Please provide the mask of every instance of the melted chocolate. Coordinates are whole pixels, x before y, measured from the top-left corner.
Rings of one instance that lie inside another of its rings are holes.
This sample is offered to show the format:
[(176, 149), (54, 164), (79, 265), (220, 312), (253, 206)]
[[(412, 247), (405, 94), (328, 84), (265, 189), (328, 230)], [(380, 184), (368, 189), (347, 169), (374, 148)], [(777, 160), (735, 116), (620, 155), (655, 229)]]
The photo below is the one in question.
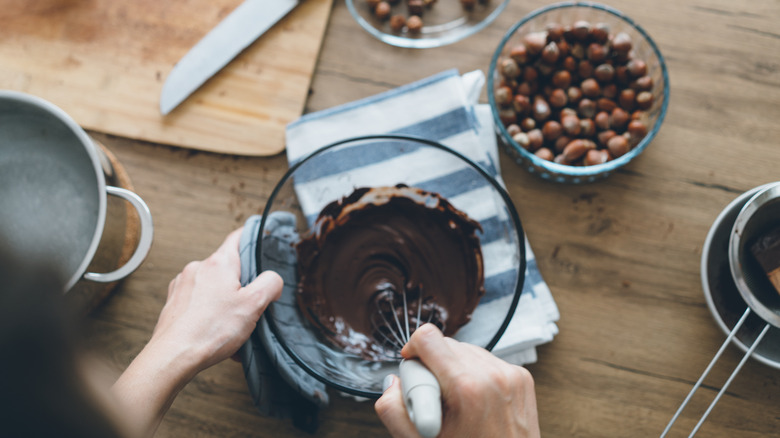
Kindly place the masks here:
[[(418, 323), (431, 322), (439, 326), (448, 337), (468, 322), (484, 291), (483, 262), (479, 238), (476, 233), (480, 226), (438, 194), (400, 185), (395, 187), (359, 188), (347, 197), (329, 204), (323, 209), (309, 234), (297, 244), (300, 280), (297, 297), (299, 307), (309, 320), (320, 329), (325, 337), (346, 351), (373, 360), (396, 358), (405, 338), (404, 310), (409, 316), (409, 333), (413, 332)], [(397, 318), (400, 323), (404, 334), (399, 333)]]

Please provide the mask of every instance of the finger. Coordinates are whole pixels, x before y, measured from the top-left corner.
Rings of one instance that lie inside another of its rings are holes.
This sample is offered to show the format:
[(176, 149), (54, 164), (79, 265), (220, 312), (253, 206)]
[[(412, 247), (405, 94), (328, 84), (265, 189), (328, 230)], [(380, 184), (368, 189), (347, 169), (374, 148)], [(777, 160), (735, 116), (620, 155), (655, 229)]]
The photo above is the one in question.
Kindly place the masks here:
[(215, 255), (219, 255), (224, 257), (226, 262), (231, 266), (232, 266), (240, 273), (240, 260), (239, 247), (240, 239), (243, 229), (242, 227), (231, 232), (215, 252)]
[(257, 312), (257, 319), (264, 312), (269, 303), (278, 299), (281, 295), (283, 284), (283, 280), (276, 272), (270, 271), (265, 271), (241, 290), (248, 295), (252, 301)]
[(451, 377), (455, 375), (460, 362), (457, 355), (446, 341), (441, 331), (433, 324), (428, 323), (419, 327), (412, 335), (409, 341), (403, 348), (401, 352), (402, 356), (406, 358), (411, 358), (418, 357), (431, 371), (436, 376), (440, 383), (444, 386), (448, 383)]
[(375, 403), (374, 407), (376, 412), (380, 419), (392, 436), (396, 438), (403, 437), (418, 437), (414, 424), (410, 420), (403, 401), (402, 392), (400, 385), (400, 379), (393, 375), (387, 377), (392, 379), (390, 386), (385, 390), (383, 394)]

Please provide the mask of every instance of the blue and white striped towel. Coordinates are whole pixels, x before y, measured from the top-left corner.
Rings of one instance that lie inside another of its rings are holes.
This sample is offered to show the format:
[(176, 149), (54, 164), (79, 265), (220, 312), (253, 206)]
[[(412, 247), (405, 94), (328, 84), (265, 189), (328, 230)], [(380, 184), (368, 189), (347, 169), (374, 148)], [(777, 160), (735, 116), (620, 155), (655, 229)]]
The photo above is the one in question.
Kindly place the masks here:
[[(459, 152), (479, 164), (502, 184), (494, 126), (489, 106), (476, 104), (485, 80), (482, 71), (471, 72), (461, 76), (455, 69), (364, 99), (326, 110), (305, 115), (287, 127), (287, 156), (291, 166), (323, 146), (352, 137), (381, 134), (411, 135), (437, 141)], [(513, 279), (506, 278), (501, 262), (510, 249), (490, 237), (490, 223), (500, 223), (503, 219), (485, 182), (464, 181), (463, 162), (448, 163), (437, 161), (434, 166), (426, 159), (425, 150), (407, 149), (404, 154), (416, 154), (414, 161), (426, 166), (424, 172), (412, 172), (412, 176), (399, 166), (399, 156), (374, 155), (369, 148), (361, 148), (357, 154), (354, 150), (343, 149), (331, 155), (332, 160), (307, 174), (297, 173), (295, 183), (296, 193), (304, 213), (311, 224), (324, 205), (334, 199), (322, 195), (323, 188), (331, 188), (338, 193), (349, 193), (353, 187), (350, 179), (339, 177), (347, 172), (371, 174), (375, 185), (403, 183), (439, 193), (482, 224), (486, 232), (481, 236), (486, 266), (494, 267), (493, 272), (486, 272), (486, 295), (482, 298), (478, 312), (494, 312), (497, 317), (503, 318), (513, 293), (511, 286)], [(557, 332), (558, 309), (546, 284), (539, 273), (533, 254), (526, 239), (527, 267), (523, 294), (511, 323), (493, 351), (497, 355), (511, 362), (523, 364), (535, 361), (535, 346), (550, 341)], [(460, 335), (471, 340), (491, 337), (492, 333), (478, 333), (479, 326), (470, 325), (461, 329)], [(407, 173), (399, 181), (399, 173)], [(407, 167), (410, 159), (402, 161)]]

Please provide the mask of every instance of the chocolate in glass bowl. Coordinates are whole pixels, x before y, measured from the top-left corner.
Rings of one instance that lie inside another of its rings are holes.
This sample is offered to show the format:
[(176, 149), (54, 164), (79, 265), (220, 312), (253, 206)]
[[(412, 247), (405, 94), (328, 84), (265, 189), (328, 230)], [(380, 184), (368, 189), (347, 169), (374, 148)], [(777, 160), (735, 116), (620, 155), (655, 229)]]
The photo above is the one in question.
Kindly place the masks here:
[(449, 337), (470, 320), (472, 313), (485, 292), (482, 253), (477, 233), (481, 226), (436, 193), (400, 184), (394, 187), (358, 188), (348, 196), (332, 202), (323, 209), (310, 232), (297, 243), (299, 274), (297, 301), (301, 310), (310, 322), (320, 329), (325, 338), (350, 353), (357, 354), (368, 360), (379, 360), (386, 357), (397, 357), (402, 344), (394, 333), (399, 333), (395, 321), (409, 321), (409, 334), (426, 321), (436, 325)]

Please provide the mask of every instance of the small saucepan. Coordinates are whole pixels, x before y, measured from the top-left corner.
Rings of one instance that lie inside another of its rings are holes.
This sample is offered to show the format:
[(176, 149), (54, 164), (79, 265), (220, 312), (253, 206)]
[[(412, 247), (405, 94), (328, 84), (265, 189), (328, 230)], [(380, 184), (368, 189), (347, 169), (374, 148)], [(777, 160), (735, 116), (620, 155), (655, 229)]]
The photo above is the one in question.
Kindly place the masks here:
[(746, 353), (742, 358), (700, 419), (689, 436), (694, 436), (749, 357), (775, 368), (780, 368), (780, 295), (772, 284), (751, 250), (751, 246), (762, 236), (780, 224), (780, 182), (774, 182), (752, 189), (731, 202), (716, 219), (705, 241), (702, 258), (702, 281), (708, 304), (716, 320), (727, 335), (726, 339), (660, 436), (665, 436), (731, 341)]
[[(25, 93), (0, 90), (0, 249), (25, 262), (50, 264), (62, 274), (64, 291), (68, 293), (79, 281), (110, 283), (123, 279), (138, 268), (149, 252), (153, 235), (152, 218), (146, 203), (136, 194), (124, 188), (107, 185), (106, 181), (113, 173), (110, 162), (85, 131), (60, 108), (45, 100)], [(137, 247), (126, 263), (108, 272), (87, 272), (93, 261), (102, 257), (100, 250), (127, 233), (127, 222), (110, 220), (116, 215), (107, 214), (107, 194), (129, 202), (137, 213), (140, 232)]]

